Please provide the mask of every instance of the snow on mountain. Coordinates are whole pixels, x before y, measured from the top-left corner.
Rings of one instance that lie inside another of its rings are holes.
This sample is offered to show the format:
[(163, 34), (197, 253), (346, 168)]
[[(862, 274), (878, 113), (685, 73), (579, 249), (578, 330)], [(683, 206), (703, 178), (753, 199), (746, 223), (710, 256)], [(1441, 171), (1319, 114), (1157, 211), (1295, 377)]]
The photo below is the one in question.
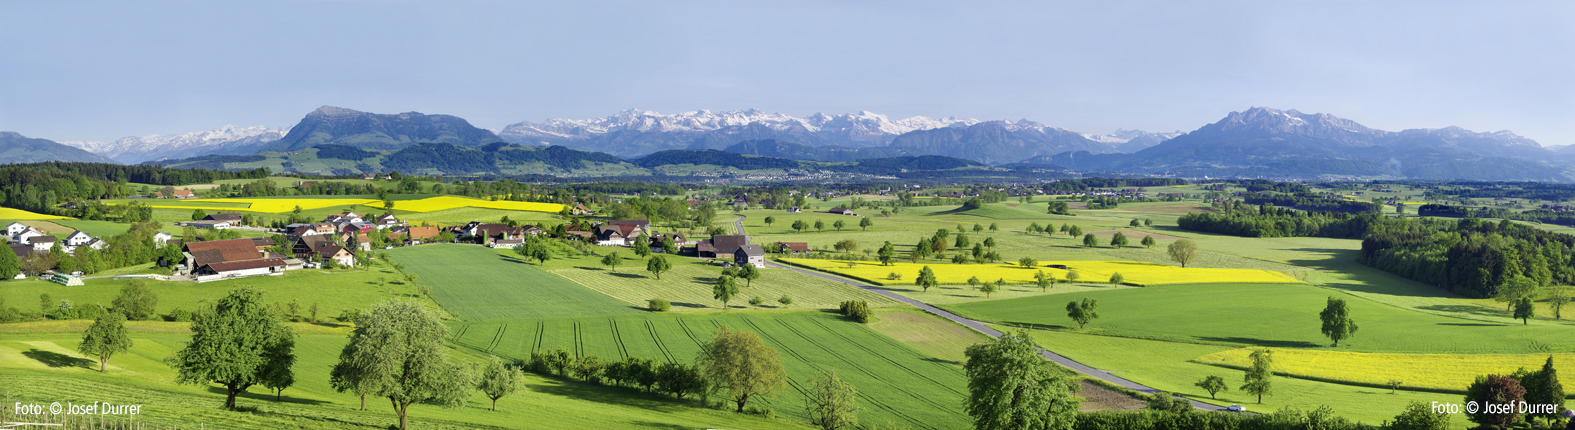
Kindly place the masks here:
[(112, 142), (94, 141), (67, 141), (62, 143), (129, 164), (166, 158), (184, 158), (212, 154), (252, 154), (264, 144), (282, 138), (288, 130), (261, 126), (243, 127), (227, 125), (218, 129), (181, 134), (167, 135), (132, 136), (119, 139)]
[(526, 144), (558, 144), (589, 150), (599, 150), (626, 156), (647, 153), (665, 149), (699, 148), (720, 149), (744, 140), (778, 138), (813, 146), (838, 145), (853, 147), (885, 146), (893, 137), (912, 131), (978, 124), (979, 119), (948, 117), (939, 119), (920, 116), (894, 120), (885, 115), (864, 111), (850, 114), (832, 115), (817, 113), (803, 118), (753, 109), (718, 112), (703, 110), (669, 114), (631, 109), (607, 117), (580, 119), (549, 119), (540, 123), (522, 122), (506, 126), (499, 136), (512, 142)]

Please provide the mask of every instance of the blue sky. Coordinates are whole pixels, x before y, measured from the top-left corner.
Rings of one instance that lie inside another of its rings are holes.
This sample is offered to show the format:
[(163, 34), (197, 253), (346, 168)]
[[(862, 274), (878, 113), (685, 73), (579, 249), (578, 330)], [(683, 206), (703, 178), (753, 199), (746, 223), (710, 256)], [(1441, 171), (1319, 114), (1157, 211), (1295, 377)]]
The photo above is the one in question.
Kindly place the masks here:
[(753, 108), (796, 115), (872, 111), (898, 118), (916, 115), (1034, 120), (1082, 132), (1105, 133), (1120, 127), (1160, 131), (1193, 129), (1251, 105), (1330, 113), (1386, 130), (1456, 125), (1478, 131), (1511, 130), (1549, 145), (1575, 142), (1575, 2), (1326, 1), (982, 2), (846, 1), (722, 2), (586, 2), (350, 1), (96, 2), (0, 0), (0, 129), (55, 140), (107, 140), (130, 135), (181, 133), (231, 125), (288, 127), (322, 104), (383, 113), (415, 111), (458, 115), (489, 129), (524, 120), (605, 116), (629, 107), (664, 112)]

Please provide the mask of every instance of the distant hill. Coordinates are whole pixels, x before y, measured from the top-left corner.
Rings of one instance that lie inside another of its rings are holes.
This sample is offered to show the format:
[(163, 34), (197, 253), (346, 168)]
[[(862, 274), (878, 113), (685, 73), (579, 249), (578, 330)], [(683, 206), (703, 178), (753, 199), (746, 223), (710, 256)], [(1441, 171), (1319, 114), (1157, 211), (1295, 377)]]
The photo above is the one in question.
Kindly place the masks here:
[(282, 138), (265, 146), (262, 150), (285, 152), (305, 149), (324, 144), (340, 145), (366, 149), (395, 150), (418, 143), (442, 143), (474, 147), (503, 140), (490, 131), (473, 126), (464, 119), (448, 115), (430, 115), (413, 112), (397, 114), (377, 114), (330, 106), (323, 106), (307, 115)]
[(32, 163), (50, 161), (84, 162), (120, 164), (113, 160), (75, 147), (69, 146), (45, 139), (29, 138), (14, 132), (0, 132), (0, 163), (7, 164)]
[(789, 159), (770, 157), (748, 157), (734, 153), (715, 150), (668, 150), (654, 153), (632, 161), (635, 165), (646, 168), (650, 168), (668, 165), (690, 164), (695, 165), (712, 165), (722, 167), (729, 167), (744, 170), (777, 169), (792, 169), (801, 167), (800, 163)]
[(285, 135), (286, 130), (259, 126), (251, 127), (224, 126), (218, 129), (180, 134), (168, 135), (133, 136), (121, 138), (112, 142), (92, 141), (66, 141), (60, 143), (75, 147), (125, 163), (140, 163), (145, 161), (169, 158), (187, 158), (211, 154), (232, 155), (245, 155), (257, 152), (268, 144), (279, 139)]
[(884, 147), (850, 148), (836, 145), (818, 146), (805, 145), (774, 139), (743, 141), (728, 147), (724, 151), (738, 154), (774, 157), (809, 161), (842, 162), (873, 158), (886, 158), (907, 155), (909, 151), (901, 148)]
[(393, 151), (356, 148), (342, 145), (326, 145), (289, 152), (268, 151), (252, 155), (210, 155), (178, 160), (164, 160), (146, 163), (171, 167), (234, 170), (267, 167), (276, 172), (343, 175), (396, 171), (415, 174), (467, 175), (488, 174), (524, 175), (529, 174), (604, 176), (629, 174), (642, 175), (648, 172), (609, 154), (580, 151), (563, 147), (532, 147), (499, 142), (476, 148), (443, 143), (419, 143)]
[(993, 164), (1013, 163), (1039, 155), (1047, 155), (1070, 151), (1085, 151), (1093, 153), (1105, 153), (1118, 152), (1112, 144), (1092, 140), (1081, 134), (1064, 129), (1046, 126), (1030, 121), (1025, 120), (1017, 122), (989, 121), (965, 127), (951, 127), (910, 132), (897, 137), (891, 143), (891, 148), (900, 148), (915, 154), (942, 155)]

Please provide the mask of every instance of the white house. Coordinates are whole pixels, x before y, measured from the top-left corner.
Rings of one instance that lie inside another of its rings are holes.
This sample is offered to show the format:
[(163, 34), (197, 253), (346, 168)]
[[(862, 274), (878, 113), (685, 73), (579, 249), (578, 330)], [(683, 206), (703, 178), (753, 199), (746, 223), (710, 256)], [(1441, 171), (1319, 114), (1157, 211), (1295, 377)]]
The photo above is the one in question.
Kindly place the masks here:
[(210, 220), (201, 220), (197, 221), (192, 221), (187, 224), (190, 226), (201, 229), (228, 229), (232, 227), (232, 223), (228, 221)]
[(50, 252), (57, 239), (57, 238), (53, 236), (42, 235), (30, 237), (22, 244), (31, 245), (34, 252)]
[(86, 245), (95, 240), (93, 237), (79, 230), (67, 236), (64, 240), (63, 246), (70, 248)]
[(30, 227), (15, 235), (11, 236), (11, 240), (16, 243), (23, 244), (29, 243), (29, 239), (34, 237), (43, 236), (45, 235), (43, 233), (36, 229)]
[(171, 234), (163, 232), (157, 232), (153, 237), (157, 248), (161, 248), (167, 244), (173, 237)]
[(32, 228), (24, 224), (17, 222), (13, 222), (7, 226), (6, 233), (7, 237), (15, 237), (20, 234)]

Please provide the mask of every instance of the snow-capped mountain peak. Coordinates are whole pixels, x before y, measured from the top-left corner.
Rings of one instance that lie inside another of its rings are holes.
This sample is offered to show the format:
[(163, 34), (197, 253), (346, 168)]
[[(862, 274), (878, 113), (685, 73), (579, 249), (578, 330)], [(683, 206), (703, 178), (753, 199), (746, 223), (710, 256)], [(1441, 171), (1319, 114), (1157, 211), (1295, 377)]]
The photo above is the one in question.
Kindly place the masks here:
[(263, 144), (282, 138), (288, 130), (263, 126), (241, 127), (227, 125), (216, 129), (181, 134), (136, 136), (125, 137), (112, 142), (94, 141), (68, 141), (60, 143), (86, 150), (125, 163), (135, 163), (166, 158), (184, 158), (212, 154), (248, 154), (254, 152)]
[[(700, 110), (669, 114), (633, 109), (629, 109), (606, 117), (579, 119), (549, 119), (539, 123), (522, 122), (506, 126), (499, 136), (517, 143), (544, 144), (600, 139), (631, 133), (669, 133), (704, 140), (700, 135), (735, 135), (757, 137), (782, 137), (812, 146), (837, 145), (853, 147), (885, 146), (894, 137), (911, 131), (977, 124), (980, 120), (951, 117), (937, 119), (921, 116), (894, 120), (885, 115), (867, 111), (837, 115), (817, 113), (802, 118), (780, 113), (769, 113), (756, 109), (724, 111)], [(610, 153), (627, 155), (640, 153), (641, 149), (607, 146)]]

